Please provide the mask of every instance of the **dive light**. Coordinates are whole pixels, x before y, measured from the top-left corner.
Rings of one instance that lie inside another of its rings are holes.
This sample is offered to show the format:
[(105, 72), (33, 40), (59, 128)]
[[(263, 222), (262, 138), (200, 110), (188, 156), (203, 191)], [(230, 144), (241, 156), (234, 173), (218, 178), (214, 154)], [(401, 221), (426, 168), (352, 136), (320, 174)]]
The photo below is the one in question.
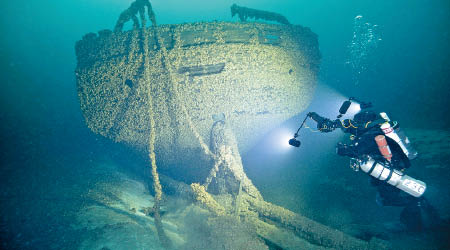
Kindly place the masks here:
[(336, 117), (339, 119), (347, 112), (352, 103), (352, 101), (354, 101), (359, 104), (361, 109), (367, 109), (372, 107), (372, 103), (368, 102), (363, 102), (354, 97), (350, 97), (349, 99), (343, 102), (339, 110), (339, 115)]
[(289, 145), (296, 147), (298, 147), (302, 144), (301, 143), (300, 141), (296, 139), (297, 135), (295, 135), (294, 138), (290, 139), (289, 141)]
[(289, 145), (296, 147), (300, 147), (301, 143), (300, 141), (296, 139), (298, 136), (298, 134), (301, 128), (302, 128), (306, 121), (309, 116), (310, 118), (310, 113), (308, 113), (300, 126), (297, 131), (294, 135), (294, 137), (289, 140)]

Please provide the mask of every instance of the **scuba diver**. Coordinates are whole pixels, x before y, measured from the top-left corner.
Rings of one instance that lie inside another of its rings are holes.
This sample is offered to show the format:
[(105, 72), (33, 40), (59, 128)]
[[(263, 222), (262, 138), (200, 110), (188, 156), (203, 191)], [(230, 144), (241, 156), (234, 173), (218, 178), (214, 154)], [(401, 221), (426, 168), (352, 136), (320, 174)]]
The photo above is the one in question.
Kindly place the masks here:
[[(338, 143), (336, 149), (338, 155), (350, 157), (350, 165), (356, 171), (361, 170), (370, 175), (371, 184), (377, 188), (376, 203), (382, 206), (396, 206), (403, 207), (399, 221), (408, 229), (414, 231), (421, 231), (430, 225), (426, 224), (440, 221), (436, 211), (423, 196), (426, 189), (426, 184), (403, 173), (411, 166), (410, 161), (416, 158), (418, 154), (412, 147), (409, 140), (400, 129), (398, 123), (390, 120), (386, 113), (377, 113), (371, 109), (373, 104), (360, 101), (355, 98), (350, 98), (344, 102), (339, 110), (339, 114), (334, 121), (323, 117), (314, 112), (308, 113), (293, 138), (289, 140), (289, 144), (295, 147), (299, 147), (298, 133), (309, 117), (317, 123), (317, 129), (324, 134), (339, 128), (345, 133), (350, 134), (350, 144)], [(360, 111), (351, 119), (340, 120), (352, 104), (361, 106)]]

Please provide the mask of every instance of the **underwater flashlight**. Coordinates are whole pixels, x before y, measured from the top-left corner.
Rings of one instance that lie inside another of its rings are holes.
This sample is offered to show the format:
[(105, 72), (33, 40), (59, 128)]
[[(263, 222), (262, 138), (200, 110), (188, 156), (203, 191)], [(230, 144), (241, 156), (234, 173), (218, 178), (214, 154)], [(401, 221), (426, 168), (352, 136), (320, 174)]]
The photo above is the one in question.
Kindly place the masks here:
[[(339, 110), (339, 115), (336, 117), (339, 119), (344, 115), (346, 114), (350, 107), (350, 106), (354, 107), (350, 109), (351, 113), (357, 113), (361, 110), (363, 109), (367, 109), (372, 107), (372, 103), (368, 102), (363, 102), (354, 97), (350, 97), (349, 99), (343, 102)], [(353, 106), (351, 105), (354, 104)]]
[(345, 100), (339, 110), (340, 115), (342, 115), (346, 114), (346, 113), (348, 110), (351, 104), (351, 101), (347, 100), (346, 102)]
[(304, 119), (302, 123), (295, 134), (294, 133), (294, 137), (289, 140), (289, 145), (296, 147), (299, 147), (301, 144), (301, 142), (295, 138), (299, 137), (298, 136), (298, 134), (300, 130), (304, 125), (308, 117), (310, 117), (310, 113), (308, 113)]
[(293, 138), (289, 140), (289, 145), (296, 147), (299, 147), (301, 144), (301, 142), (295, 138)]
[(371, 102), (365, 102), (361, 101), (358, 99), (354, 97), (350, 97), (349, 100), (350, 101), (354, 101), (360, 104), (360, 108), (363, 109), (368, 109), (372, 107), (373, 106)]

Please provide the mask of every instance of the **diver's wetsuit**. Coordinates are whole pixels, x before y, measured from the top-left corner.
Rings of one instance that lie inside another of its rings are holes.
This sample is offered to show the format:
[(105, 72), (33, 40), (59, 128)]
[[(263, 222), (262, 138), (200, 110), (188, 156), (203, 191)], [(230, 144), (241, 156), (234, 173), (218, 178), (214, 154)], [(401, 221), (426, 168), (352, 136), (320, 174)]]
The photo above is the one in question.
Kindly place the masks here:
[[(386, 136), (387, 142), (391, 150), (392, 158), (390, 163), (385, 160), (381, 154), (374, 138), (378, 135), (384, 135), (380, 125), (386, 121), (378, 114), (370, 110), (364, 110), (355, 115), (353, 119), (346, 119), (342, 121), (338, 119), (333, 121), (320, 116), (316, 113), (312, 112), (307, 115), (317, 122), (318, 129), (322, 132), (331, 132), (337, 128), (341, 128), (343, 132), (351, 134), (352, 143), (348, 144), (338, 143), (337, 148), (337, 153), (342, 156), (347, 156), (353, 158), (359, 158), (364, 155), (369, 155), (377, 161), (387, 164), (391, 167), (402, 171), (403, 170), (410, 167), (410, 161), (396, 142), (390, 138)], [(417, 198), (403, 192), (399, 189), (385, 182), (370, 176), (370, 183), (377, 188), (377, 195), (376, 200), (378, 205), (385, 206), (399, 206), (404, 207), (400, 220), (411, 229), (416, 230), (421, 230), (423, 226), (420, 216), (420, 206), (424, 207), (426, 202), (427, 209), (433, 209), (424, 198)]]

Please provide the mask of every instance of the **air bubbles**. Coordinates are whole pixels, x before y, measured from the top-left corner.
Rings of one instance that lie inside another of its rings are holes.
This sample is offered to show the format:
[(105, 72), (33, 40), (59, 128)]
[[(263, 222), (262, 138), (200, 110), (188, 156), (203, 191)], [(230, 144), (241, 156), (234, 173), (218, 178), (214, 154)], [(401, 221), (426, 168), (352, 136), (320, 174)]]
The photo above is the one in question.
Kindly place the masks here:
[(379, 42), (382, 41), (381, 36), (379, 32), (379, 26), (365, 21), (362, 15), (357, 15), (354, 19), (353, 34), (351, 42), (348, 46), (349, 54), (348, 62), (350, 62), (345, 64), (350, 65), (355, 83), (356, 85), (360, 80), (361, 74), (367, 71), (367, 70), (372, 63), (372, 58), (376, 51), (378, 47)]

